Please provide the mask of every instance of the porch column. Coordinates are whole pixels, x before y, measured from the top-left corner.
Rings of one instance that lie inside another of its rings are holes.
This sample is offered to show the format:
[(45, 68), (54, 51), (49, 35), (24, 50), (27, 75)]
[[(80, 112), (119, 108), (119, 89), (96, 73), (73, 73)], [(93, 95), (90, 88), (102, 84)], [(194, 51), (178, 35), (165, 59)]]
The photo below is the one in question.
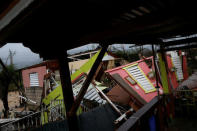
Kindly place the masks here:
[(58, 54), (58, 58), (60, 70), (60, 76), (62, 88), (64, 103), (66, 109), (66, 113), (68, 125), (70, 131), (75, 131), (79, 130), (78, 127), (78, 122), (76, 114), (72, 115), (74, 116), (69, 116), (69, 114), (68, 113), (72, 106), (74, 102), (74, 98), (73, 95), (71, 79), (70, 74), (69, 67), (68, 63), (67, 52), (62, 50)]

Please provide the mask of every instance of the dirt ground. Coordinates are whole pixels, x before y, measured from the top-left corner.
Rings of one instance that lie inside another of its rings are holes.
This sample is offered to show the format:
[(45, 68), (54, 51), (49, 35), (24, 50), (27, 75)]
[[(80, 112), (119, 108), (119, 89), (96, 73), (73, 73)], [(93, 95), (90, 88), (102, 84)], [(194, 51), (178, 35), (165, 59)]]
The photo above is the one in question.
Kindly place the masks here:
[[(17, 91), (13, 91), (15, 92), (9, 92), (8, 95), (8, 101), (9, 109), (11, 110), (15, 110), (15, 107), (18, 107), (20, 104), (19, 92)], [(2, 100), (0, 100), (0, 111), (1, 113), (3, 109), (4, 109)]]

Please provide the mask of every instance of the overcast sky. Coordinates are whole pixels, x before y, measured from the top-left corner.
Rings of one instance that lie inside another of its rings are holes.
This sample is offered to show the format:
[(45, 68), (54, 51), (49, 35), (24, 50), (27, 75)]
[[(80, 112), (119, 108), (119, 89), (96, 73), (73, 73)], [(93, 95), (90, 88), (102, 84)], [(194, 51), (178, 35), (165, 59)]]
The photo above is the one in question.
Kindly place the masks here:
[[(4, 62), (5, 64), (7, 57), (8, 59), (9, 54), (9, 50), (12, 50), (10, 51), (15, 52), (15, 55), (13, 57), (13, 61), (16, 67), (19, 68), (25, 67), (28, 66), (39, 63), (43, 60), (38, 56), (40, 55), (33, 53), (30, 49), (23, 46), (23, 44), (19, 43), (10, 43), (0, 48), (0, 57)], [(11, 63), (10, 62), (9, 58), (7, 64)]]
[[(0, 48), (0, 58), (5, 62), (8, 57), (9, 53), (9, 50), (16, 53), (15, 54), (13, 57), (13, 61), (14, 63), (17, 68), (21, 68), (36, 64), (41, 63), (43, 59), (39, 57), (39, 54), (36, 54), (32, 52), (29, 48), (25, 47), (24, 47), (22, 43), (9, 43), (4, 46)], [(68, 51), (69, 54), (73, 54), (82, 52), (93, 49), (97, 48), (100, 45), (98, 44), (89, 44), (87, 45), (73, 49), (69, 50)], [(112, 46), (116, 47), (114, 48), (121, 50), (123, 47), (126, 51), (127, 50), (131, 49), (129, 47), (134, 45), (132, 44), (116, 44)], [(10, 62), (9, 58), (7, 64), (11, 63)]]

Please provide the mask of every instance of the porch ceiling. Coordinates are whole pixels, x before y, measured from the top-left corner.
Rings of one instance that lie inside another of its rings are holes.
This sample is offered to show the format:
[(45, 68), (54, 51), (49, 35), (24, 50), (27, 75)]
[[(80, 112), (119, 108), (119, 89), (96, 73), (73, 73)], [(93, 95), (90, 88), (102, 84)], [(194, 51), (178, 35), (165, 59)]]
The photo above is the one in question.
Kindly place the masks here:
[[(47, 58), (55, 57), (59, 50), (66, 50), (90, 43), (102, 43), (106, 44), (119, 43), (152, 44), (165, 44), (160, 38), (168, 38), (176, 36), (184, 36), (197, 33), (197, 17), (195, 4), (195, 0), (186, 1), (172, 0), (82, 0), (71, 0), (73, 1), (60, 0), (56, 1), (52, 0), (30, 0), (29, 4), (27, 0), (15, 0), (16, 4), (14, 4), (10, 1), (5, 4), (7, 6), (0, 6), (0, 15), (4, 16), (0, 20), (0, 46), (2, 46), (8, 42), (23, 42), (25, 46), (30, 47), (33, 51), (38, 53)], [(19, 13), (12, 17), (13, 13), (9, 14), (11, 10), (19, 11)], [(6, 11), (8, 7), (12, 9)], [(22, 5), (16, 8), (18, 4)], [(180, 44), (178, 41), (176, 44)], [(169, 46), (170, 42), (167, 43)]]

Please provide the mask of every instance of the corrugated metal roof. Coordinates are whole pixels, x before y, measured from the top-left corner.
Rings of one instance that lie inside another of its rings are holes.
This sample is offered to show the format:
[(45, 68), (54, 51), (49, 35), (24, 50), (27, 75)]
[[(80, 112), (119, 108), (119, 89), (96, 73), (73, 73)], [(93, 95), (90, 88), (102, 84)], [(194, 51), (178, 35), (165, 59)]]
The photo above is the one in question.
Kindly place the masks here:
[[(95, 84), (94, 86), (91, 82), (86, 93), (84, 97), (84, 99), (86, 99), (91, 101), (95, 101), (100, 104), (105, 104), (106, 102), (106, 100), (102, 99), (98, 93), (98, 92), (95, 87)], [(79, 81), (74, 84), (73, 85), (73, 93), (75, 97), (76, 97), (81, 89), (86, 78), (86, 77), (82, 75), (79, 79), (80, 79)], [(98, 86), (99, 84), (97, 81)], [(100, 88), (99, 86), (97, 87)]]
[(90, 84), (89, 88), (84, 97), (84, 99), (89, 99), (87, 100), (95, 101), (100, 104), (105, 104), (106, 102), (106, 100), (102, 99), (95, 88), (96, 87), (92, 87), (95, 85)]

